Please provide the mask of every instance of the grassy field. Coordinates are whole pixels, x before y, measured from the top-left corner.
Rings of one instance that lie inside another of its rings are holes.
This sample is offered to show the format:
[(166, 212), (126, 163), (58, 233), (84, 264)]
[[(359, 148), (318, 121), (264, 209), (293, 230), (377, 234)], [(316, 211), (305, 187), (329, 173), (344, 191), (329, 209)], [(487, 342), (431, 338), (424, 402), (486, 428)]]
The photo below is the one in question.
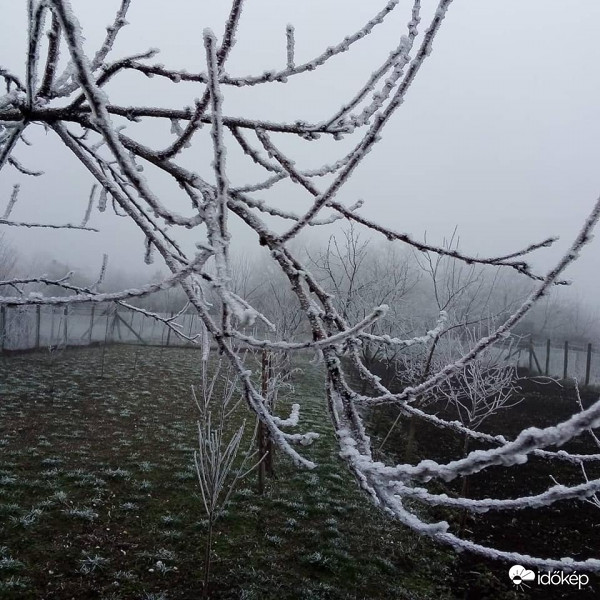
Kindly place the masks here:
[[(115, 346), (106, 349), (102, 374), (102, 348), (89, 348), (0, 358), (0, 597), (4, 599), (137, 598), (146, 600), (200, 598), (206, 525), (193, 463), (196, 410), (189, 387), (198, 384), (200, 354), (195, 350)], [(322, 437), (305, 453), (319, 465), (315, 471), (298, 471), (281, 454), (276, 456), (276, 479), (269, 481), (265, 496), (257, 496), (254, 472), (242, 483), (216, 528), (211, 594), (215, 598), (351, 598), (438, 599), (463, 597), (455, 554), (437, 547), (386, 518), (362, 496), (338, 455), (323, 400), (322, 374), (319, 368), (305, 363), (282, 407), (284, 417), (291, 402), (300, 402), (302, 431), (318, 431)], [(490, 597), (513, 597), (512, 591)], [(239, 418), (250, 418), (245, 408)]]

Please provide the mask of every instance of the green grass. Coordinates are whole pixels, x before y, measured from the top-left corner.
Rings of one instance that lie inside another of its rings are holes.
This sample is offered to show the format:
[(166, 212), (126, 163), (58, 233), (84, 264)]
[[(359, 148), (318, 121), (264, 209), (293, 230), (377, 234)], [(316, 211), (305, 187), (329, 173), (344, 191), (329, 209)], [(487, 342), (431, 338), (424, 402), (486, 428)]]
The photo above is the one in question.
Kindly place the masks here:
[[(54, 358), (42, 353), (3, 357), (0, 365), (0, 598), (15, 598), (193, 598), (200, 597), (206, 524), (193, 464), (196, 411), (189, 388), (199, 383), (199, 353), (190, 349), (115, 347), (108, 348), (101, 379), (101, 349), (69, 350)], [(365, 499), (339, 457), (324, 403), (321, 369), (306, 362), (294, 382), (295, 388), (279, 406), (284, 417), (293, 401), (301, 404), (301, 430), (321, 433), (321, 438), (303, 452), (319, 465), (314, 471), (298, 471), (280, 452), (275, 455), (276, 478), (268, 481), (265, 495), (257, 496), (254, 472), (242, 482), (215, 529), (212, 598), (453, 598), (448, 585), (455, 557), (388, 519)], [(238, 418), (253, 419), (244, 407)]]

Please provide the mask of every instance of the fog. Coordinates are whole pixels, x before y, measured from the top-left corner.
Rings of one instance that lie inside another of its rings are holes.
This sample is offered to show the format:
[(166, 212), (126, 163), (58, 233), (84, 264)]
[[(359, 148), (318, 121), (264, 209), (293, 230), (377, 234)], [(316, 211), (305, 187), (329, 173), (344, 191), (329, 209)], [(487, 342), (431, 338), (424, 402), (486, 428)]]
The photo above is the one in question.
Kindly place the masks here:
[[(514, 0), (455, 2), (450, 8), (432, 52), (382, 138), (345, 187), (339, 199), (348, 205), (360, 197), (366, 202), (361, 212), (394, 228), (438, 245), (458, 227), (462, 249), (468, 254), (488, 255), (505, 254), (555, 234), (562, 239), (552, 248), (539, 251), (529, 260), (543, 273), (572, 241), (599, 192), (600, 74), (598, 69), (600, 6), (596, 1)], [(409, 18), (410, 3), (402, 3), (401, 8), (379, 27), (378, 31), (316, 72), (293, 77), (289, 83), (225, 90), (225, 114), (286, 121), (326, 119), (352, 94), (395, 45)], [(305, 0), (296, 3), (261, 0), (247, 3), (226, 69), (230, 75), (256, 74), (285, 65), (285, 25), (295, 25), (297, 64), (360, 28), (383, 4), (338, 0)], [(53, 135), (38, 125), (27, 130), (32, 147), (19, 146), (15, 154), (27, 168), (44, 169), (43, 177), (25, 177), (10, 168), (0, 174), (0, 208), (6, 206), (13, 184), (21, 183), (20, 199), (11, 215), (14, 220), (77, 224), (84, 216), (92, 180)], [(134, 0), (125, 27), (111, 55), (112, 59), (156, 47), (162, 52), (149, 62), (191, 70), (204, 70), (203, 28), (210, 27), (221, 34), (230, 3), (176, 1)], [(159, 265), (144, 265), (143, 237), (127, 219), (116, 217), (110, 208), (102, 214), (94, 210), (90, 223), (99, 233), (0, 227), (21, 255), (20, 265), (32, 268), (50, 257), (85, 271), (98, 271), (104, 252), (109, 254), (111, 269), (150, 275)], [(136, 73), (124, 73), (106, 87), (112, 103), (180, 107), (192, 104), (203, 92), (202, 85), (183, 83), (175, 85)], [(26, 52), (26, 3), (2, 0), (3, 34), (0, 39), (0, 65), (23, 76)], [(72, 3), (82, 24), (90, 55), (98, 48), (120, 2), (80, 0)], [(570, 295), (585, 298), (592, 306), (600, 286), (597, 276), (599, 244), (594, 240), (567, 274), (574, 282)], [(344, 156), (352, 142), (301, 142), (290, 148), (299, 166), (307, 169)], [(202, 131), (181, 162), (210, 178), (211, 149), (207, 131)], [(128, 132), (153, 147), (164, 147), (172, 138), (168, 130), (150, 120), (128, 126)], [(260, 172), (233, 148), (228, 156), (228, 173), (233, 186), (259, 180)], [(175, 200), (178, 189), (155, 173), (147, 175), (167, 205), (185, 208), (184, 200)], [(255, 253), (256, 236), (232, 219), (233, 240), (238, 252)], [(307, 200), (289, 183), (275, 189), (297, 213), (308, 207)], [(312, 241), (324, 239), (338, 228), (334, 226), (312, 233)], [(424, 25), (434, 5), (425, 1)], [(191, 248), (194, 237), (183, 240)]]

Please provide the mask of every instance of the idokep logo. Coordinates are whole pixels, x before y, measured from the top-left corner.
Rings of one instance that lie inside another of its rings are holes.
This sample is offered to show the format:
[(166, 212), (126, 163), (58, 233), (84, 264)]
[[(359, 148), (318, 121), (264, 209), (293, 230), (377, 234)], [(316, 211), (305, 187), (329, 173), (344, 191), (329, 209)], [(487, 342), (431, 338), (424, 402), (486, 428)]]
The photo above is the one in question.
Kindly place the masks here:
[(535, 581), (536, 575), (533, 571), (529, 570), (524, 567), (520, 565), (513, 565), (509, 571), (509, 576), (514, 584), (518, 587), (530, 587), (524, 582)]
[(576, 587), (580, 590), (589, 583), (589, 576), (585, 574), (578, 574), (576, 571), (570, 572), (559, 571), (535, 573), (531, 570), (527, 569), (521, 565), (513, 565), (509, 570), (509, 576), (515, 586), (521, 589), (531, 586), (527, 583), (536, 583), (543, 586), (548, 585), (560, 586), (564, 585)]

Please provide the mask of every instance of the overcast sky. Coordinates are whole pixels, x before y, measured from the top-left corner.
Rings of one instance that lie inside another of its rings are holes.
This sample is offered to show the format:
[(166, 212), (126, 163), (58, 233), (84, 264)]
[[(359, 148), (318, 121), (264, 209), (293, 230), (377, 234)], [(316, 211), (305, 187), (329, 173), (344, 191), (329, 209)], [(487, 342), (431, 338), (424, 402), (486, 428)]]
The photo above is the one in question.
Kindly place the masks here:
[[(363, 212), (397, 229), (438, 244), (458, 226), (464, 252), (482, 255), (504, 254), (554, 234), (562, 237), (555, 249), (540, 251), (532, 261), (540, 269), (547, 269), (572, 240), (600, 191), (600, 36), (600, 1), (584, 0), (460, 0), (451, 6), (430, 56), (379, 143), (356, 172), (338, 199), (349, 205), (359, 198), (366, 200)], [(295, 77), (288, 83), (225, 91), (224, 112), (228, 115), (315, 122), (327, 118), (349, 98), (395, 46), (404, 32), (412, 3), (405, 1), (373, 34), (317, 72)], [(303, 62), (362, 26), (385, 3), (344, 0), (248, 0), (226, 70), (232, 75), (247, 75), (285, 66), (285, 25), (292, 22), (296, 31), (296, 62)], [(204, 70), (202, 32), (206, 26), (221, 34), (230, 2), (186, 0), (133, 0), (126, 26), (111, 56), (115, 58), (157, 47), (162, 53), (151, 61), (192, 71)], [(11, 168), (0, 173), (0, 213), (8, 200), (13, 183), (22, 182), (21, 199), (12, 215), (14, 219), (78, 223), (83, 218), (92, 181), (85, 170), (40, 126), (28, 131), (33, 147), (18, 146), (16, 154), (26, 166), (44, 169), (45, 177), (24, 179)], [(108, 212), (94, 212), (90, 224), (102, 229), (101, 234), (1, 228), (25, 256), (50, 255), (75, 267), (98, 269), (103, 251), (109, 253), (113, 265), (143, 271), (143, 242), (133, 226)], [(112, 103), (180, 107), (191, 104), (204, 91), (195, 84), (172, 84), (133, 73), (117, 77), (107, 89)], [(23, 75), (26, 41), (26, 2), (1, 0), (3, 31), (0, 41), (0, 65)], [(73, 0), (91, 54), (99, 45), (119, 1)], [(352, 140), (335, 143), (325, 140), (287, 145), (300, 167), (315, 167), (345, 155)], [(600, 242), (595, 240), (568, 274), (576, 282), (574, 292), (586, 296), (592, 304), (600, 288), (598, 273)], [(202, 133), (181, 162), (210, 178), (211, 151), (207, 134)], [(228, 174), (233, 186), (259, 180), (262, 174), (232, 148), (228, 158)], [(172, 138), (164, 125), (145, 123), (128, 127), (129, 134), (155, 147), (165, 147)], [(278, 188), (280, 206), (299, 211), (308, 206), (307, 197), (287, 183)], [(165, 205), (179, 195), (176, 186), (149, 174)], [(231, 221), (237, 245), (252, 246), (256, 238)], [(424, 24), (435, 4), (424, 0)], [(175, 199), (173, 205), (185, 211), (186, 203)]]

